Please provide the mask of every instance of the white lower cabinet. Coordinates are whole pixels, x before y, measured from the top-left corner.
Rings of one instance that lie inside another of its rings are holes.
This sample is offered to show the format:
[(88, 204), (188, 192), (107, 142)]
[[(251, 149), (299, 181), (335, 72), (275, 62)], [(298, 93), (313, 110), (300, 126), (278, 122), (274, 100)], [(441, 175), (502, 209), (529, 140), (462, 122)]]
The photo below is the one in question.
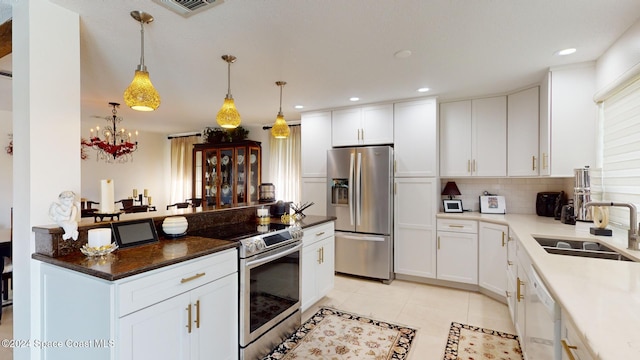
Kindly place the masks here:
[(437, 226), (437, 279), (472, 284), (478, 284), (478, 244), (477, 221), (462, 220), (438, 219)]
[(232, 249), (114, 281), (109, 281), (48, 264), (41, 264), (41, 284), (43, 292), (47, 294), (42, 300), (42, 341), (52, 343), (70, 341), (77, 343), (64, 346), (44, 348), (42, 356), (48, 359), (197, 359), (213, 358), (226, 360), (238, 358), (238, 300), (237, 249)]
[(578, 334), (579, 334), (575, 326), (566, 313), (562, 310), (561, 321), (561, 335), (560, 335), (562, 347), (562, 360), (592, 360), (596, 358), (591, 354), (586, 346)]
[(516, 294), (517, 265), (516, 250), (516, 243), (513, 236), (509, 236), (507, 242), (507, 288), (505, 293), (508, 307), (512, 321), (515, 325), (516, 319), (516, 301), (517, 303)]
[(507, 289), (507, 256), (508, 226), (484, 222), (480, 222), (479, 227), (479, 286), (503, 297)]
[(302, 256), (301, 305), (302, 312), (321, 299), (333, 289), (334, 285), (335, 260), (334, 256), (335, 250), (334, 222), (315, 226), (304, 229)]
[(187, 293), (179, 295), (121, 318), (119, 322), (121, 351), (119, 359), (141, 359), (145, 358), (156, 359), (207, 359), (214, 355), (216, 359), (237, 359), (238, 352), (237, 344), (238, 323), (237, 318), (237, 293), (238, 279), (234, 273), (221, 279), (196, 288)]

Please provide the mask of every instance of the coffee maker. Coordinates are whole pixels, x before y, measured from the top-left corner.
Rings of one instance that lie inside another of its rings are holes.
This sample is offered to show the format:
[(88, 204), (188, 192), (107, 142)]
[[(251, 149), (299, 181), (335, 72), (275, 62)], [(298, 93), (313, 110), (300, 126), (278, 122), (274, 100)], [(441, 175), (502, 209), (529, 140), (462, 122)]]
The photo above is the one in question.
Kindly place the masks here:
[(574, 208), (575, 220), (578, 221), (591, 222), (593, 219), (591, 211), (591, 207), (586, 207), (585, 204), (591, 201), (590, 176), (590, 170), (588, 165), (583, 168), (574, 169), (575, 178), (574, 191), (574, 199), (573, 204)]

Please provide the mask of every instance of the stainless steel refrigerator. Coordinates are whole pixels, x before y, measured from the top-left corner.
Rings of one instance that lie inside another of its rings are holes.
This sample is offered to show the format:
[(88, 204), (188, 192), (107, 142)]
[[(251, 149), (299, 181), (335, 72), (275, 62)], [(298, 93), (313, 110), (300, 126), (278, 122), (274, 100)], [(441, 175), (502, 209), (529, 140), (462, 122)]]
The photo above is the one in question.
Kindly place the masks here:
[(393, 148), (389, 146), (371, 146), (369, 147), (341, 148), (328, 150), (327, 157), (328, 196), (327, 201), (327, 215), (336, 217), (335, 228), (335, 268), (337, 272), (375, 278), (388, 282), (394, 279), (393, 269)]

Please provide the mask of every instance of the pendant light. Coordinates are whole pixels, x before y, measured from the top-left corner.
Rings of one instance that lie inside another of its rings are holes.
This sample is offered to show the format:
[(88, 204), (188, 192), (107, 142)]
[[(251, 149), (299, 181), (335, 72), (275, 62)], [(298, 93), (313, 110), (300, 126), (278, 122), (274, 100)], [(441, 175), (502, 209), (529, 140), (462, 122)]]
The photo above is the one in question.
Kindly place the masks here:
[(235, 106), (233, 97), (232, 97), (230, 89), (230, 71), (231, 63), (235, 62), (236, 57), (232, 55), (223, 55), (222, 59), (228, 63), (228, 91), (223, 104), (216, 117), (217, 122), (222, 128), (231, 129), (238, 127), (240, 125), (241, 121), (240, 115)]
[(152, 111), (157, 109), (160, 104), (160, 97), (150, 80), (144, 61), (144, 25), (153, 21), (154, 19), (150, 14), (139, 11), (132, 11), (130, 14), (132, 18), (139, 22), (141, 26), (141, 52), (140, 63), (136, 68), (134, 77), (131, 83), (124, 93), (124, 99), (126, 104), (132, 109), (140, 111)]
[(280, 105), (276, 120), (271, 130), (271, 134), (276, 138), (287, 138), (290, 132), (289, 128), (285, 120), (281, 109), (282, 105), (282, 92), (283, 86), (287, 83), (283, 81), (276, 81), (276, 85), (280, 87)]

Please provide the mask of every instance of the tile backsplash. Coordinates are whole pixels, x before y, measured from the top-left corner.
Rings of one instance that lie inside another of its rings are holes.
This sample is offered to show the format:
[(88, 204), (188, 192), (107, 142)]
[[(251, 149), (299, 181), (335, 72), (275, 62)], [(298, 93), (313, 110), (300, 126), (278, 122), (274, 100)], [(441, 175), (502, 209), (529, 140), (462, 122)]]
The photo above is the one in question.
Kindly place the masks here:
[[(536, 196), (538, 192), (553, 191), (564, 191), (569, 198), (573, 198), (574, 177), (568, 178), (459, 178), (441, 178), (441, 192), (448, 181), (454, 181), (462, 194), (455, 199), (461, 199), (465, 210), (479, 211), (479, 197), (486, 191), (491, 194), (500, 195), (505, 197), (506, 207), (506, 212), (514, 214), (536, 214)], [(442, 196), (441, 199), (447, 199), (447, 196)], [(440, 203), (440, 211), (442, 211), (442, 203)]]

